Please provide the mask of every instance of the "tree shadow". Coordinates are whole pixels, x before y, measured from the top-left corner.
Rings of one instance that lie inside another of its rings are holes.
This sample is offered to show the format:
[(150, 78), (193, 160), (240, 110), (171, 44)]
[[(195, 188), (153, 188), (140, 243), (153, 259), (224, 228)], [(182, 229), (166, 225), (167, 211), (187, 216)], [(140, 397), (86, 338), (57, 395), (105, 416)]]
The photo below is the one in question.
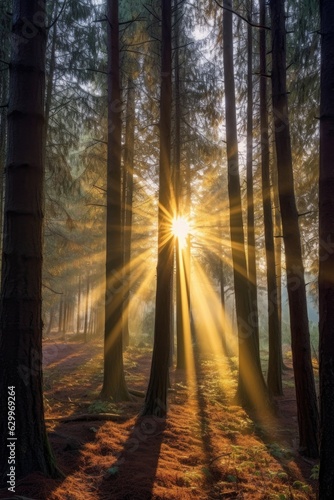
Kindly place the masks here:
[(115, 500), (149, 500), (153, 499), (153, 490), (163, 437), (166, 426), (166, 420), (158, 418), (154, 416), (146, 416), (144, 417), (138, 417), (133, 427), (129, 436), (124, 444), (122, 451), (118, 454), (115, 460), (110, 466), (100, 485), (99, 493), (97, 498), (101, 499), (111, 498)]

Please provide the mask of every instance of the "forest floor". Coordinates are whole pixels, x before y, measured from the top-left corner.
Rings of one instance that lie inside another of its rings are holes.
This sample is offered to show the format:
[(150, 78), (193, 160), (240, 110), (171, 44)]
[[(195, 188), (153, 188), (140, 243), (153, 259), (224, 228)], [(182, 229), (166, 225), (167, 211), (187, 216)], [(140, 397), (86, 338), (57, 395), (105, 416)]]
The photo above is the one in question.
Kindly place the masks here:
[[(16, 499), (25, 497), (36, 500), (155, 500), (272, 499), (316, 499), (316, 482), (313, 478), (317, 462), (300, 457), (297, 451), (298, 436), (293, 374), (291, 369), (284, 371), (284, 396), (277, 398), (278, 410), (277, 415), (257, 423), (233, 402), (236, 386), (236, 368), (232, 361), (222, 360), (213, 355), (202, 355), (196, 365), (193, 379), (186, 384), (185, 377), (173, 368), (171, 372), (172, 387), (169, 396), (168, 416), (165, 422), (152, 417), (138, 418), (144, 399), (118, 404), (106, 403), (98, 399), (102, 378), (103, 343), (95, 341), (86, 344), (76, 341), (46, 340), (44, 344), (44, 365), (45, 405), (48, 431), (57, 462), (65, 477), (61, 479), (47, 479), (37, 472), (17, 484)], [(151, 352), (148, 347), (129, 347), (125, 354), (125, 367), (128, 387), (145, 392), (149, 375)], [(11, 498), (7, 491), (1, 490), (0, 498)], [(85, 415), (83, 422), (70, 419), (79, 415)]]

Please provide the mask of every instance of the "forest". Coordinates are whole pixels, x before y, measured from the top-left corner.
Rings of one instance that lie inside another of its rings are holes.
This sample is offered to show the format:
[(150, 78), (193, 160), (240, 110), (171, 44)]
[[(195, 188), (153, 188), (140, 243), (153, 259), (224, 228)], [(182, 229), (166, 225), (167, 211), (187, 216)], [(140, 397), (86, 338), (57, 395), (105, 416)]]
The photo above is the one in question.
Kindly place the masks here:
[(0, 345), (0, 499), (27, 500), (205, 500), (226, 499), (269, 500), (334, 499), (334, 6), (333, 0), (0, 0), (0, 212), (1, 242)]

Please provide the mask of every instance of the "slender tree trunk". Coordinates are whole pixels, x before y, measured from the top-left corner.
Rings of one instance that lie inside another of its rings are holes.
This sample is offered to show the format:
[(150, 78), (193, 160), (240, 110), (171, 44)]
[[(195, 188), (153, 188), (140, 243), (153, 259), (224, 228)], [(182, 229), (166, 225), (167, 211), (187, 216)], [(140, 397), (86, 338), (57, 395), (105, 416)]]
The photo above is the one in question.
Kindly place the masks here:
[(242, 215), (238, 155), (238, 147), (236, 117), (235, 92), (233, 57), (232, 12), (231, 14), (232, 4), (231, 0), (224, 0), (223, 5), (230, 10), (224, 10), (223, 19), (223, 46), (224, 68), (225, 94), (226, 138), (228, 170), (228, 187), (230, 210), (230, 224), (235, 296), (239, 349), (239, 372), (237, 396), (243, 406), (261, 411), (268, 405), (267, 391), (261, 368), (256, 336), (252, 321), (252, 310), (249, 298), (248, 276), (247, 269)]
[(122, 129), (121, 112), (122, 108), (121, 99), (120, 77), (118, 0), (107, 0), (107, 39), (108, 61), (108, 148), (107, 171), (107, 211), (106, 234), (106, 284), (105, 307), (104, 375), (101, 397), (105, 399), (113, 398), (114, 401), (127, 400), (131, 399), (126, 386), (123, 365), (123, 343), (122, 339), (123, 327), (123, 260), (122, 237), (121, 192), (121, 139)]
[(272, 96), (275, 132), (279, 194), (285, 250), (286, 267), (291, 329), (292, 351), (296, 391), (297, 407), (299, 429), (300, 451), (307, 456), (318, 457), (318, 414), (314, 378), (312, 365), (304, 274), (298, 215), (295, 199), (288, 108), (288, 103), (286, 87), (286, 50), (284, 0), (270, 0), (271, 11), (272, 41)]
[(78, 336), (80, 334), (81, 316), (81, 275), (79, 275), (78, 280), (78, 294), (77, 313), (77, 328), (76, 328)]
[[(253, 182), (253, 39), (252, 26), (248, 24), (247, 33), (247, 160), (246, 164), (247, 180), (247, 251), (248, 273), (250, 300), (252, 311), (252, 326), (254, 330), (254, 336), (259, 350), (258, 310), (257, 289), (256, 255), (255, 238), (254, 207)], [(253, 0), (249, 0), (248, 6), (249, 12), (249, 21), (252, 21)]]
[[(280, 339), (278, 312), (276, 300), (277, 294), (275, 251), (272, 212), (272, 205), (270, 179), (270, 159), (268, 123), (267, 86), (266, 34), (265, 29), (259, 29), (260, 61), (260, 111), (261, 145), (262, 195), (263, 205), (264, 228), (267, 276), (267, 301), (269, 344), (269, 352), (268, 373), (267, 380), (269, 389), (273, 395), (283, 395), (282, 383), (281, 337)], [(260, 8), (260, 25), (266, 26), (266, 7), (265, 0), (260, 0), (259, 4)]]
[(319, 230), (320, 244), (319, 267), (319, 303), (320, 337), (320, 413), (321, 420), (320, 435), (320, 464), (319, 487), (319, 500), (329, 500), (334, 498), (334, 472), (333, 468), (334, 456), (334, 400), (333, 396), (334, 392), (334, 250), (334, 201), (333, 197), (334, 183), (334, 97), (333, 93), (334, 83), (334, 3), (329, 0), (320, 0), (321, 29), (321, 92), (320, 115), (320, 167), (319, 190)]
[(60, 333), (62, 332), (63, 320), (63, 296), (62, 296), (59, 303), (59, 308), (58, 325), (58, 333)]
[(282, 369), (286, 368), (283, 361), (282, 348), (282, 245), (281, 240), (282, 242), (281, 234), (282, 236), (281, 219), (279, 205), (278, 185), (277, 166), (275, 150), (273, 152), (273, 162), (271, 171), (274, 200), (274, 220), (275, 242), (275, 258), (276, 272), (275, 270), (276, 278), (276, 304), (279, 324), (280, 350), (280, 356)]
[(171, 221), (173, 213), (171, 203), (171, 112), (172, 102), (172, 58), (171, 27), (172, 13), (171, 0), (161, 0), (162, 10), (161, 73), (160, 118), (160, 150), (159, 173), (159, 200), (158, 223), (158, 252), (157, 275), (156, 307), (154, 337), (154, 346), (149, 385), (147, 391), (143, 415), (154, 415), (158, 417), (165, 417), (167, 410), (167, 391), (169, 380), (169, 365), (170, 331), (171, 283), (173, 271), (173, 250), (174, 244), (171, 232)]
[(84, 341), (86, 342), (88, 341), (88, 337), (89, 329), (88, 330), (89, 322), (89, 304), (90, 284), (90, 278), (89, 274), (87, 274), (86, 281), (86, 285), (85, 304), (85, 312), (84, 331)]
[[(43, 149), (44, 121), (45, 63), (46, 36), (43, 3), (33, 0), (28, 2), (21, 0), (13, 2), (13, 39), (10, 70), (10, 89), (8, 113), (8, 148), (7, 155), (2, 278), (0, 332), (0, 405), (1, 409), (0, 428), (3, 444), (0, 450), (0, 485), (9, 488), (9, 450), (15, 448), (15, 483), (28, 474), (39, 471), (48, 476), (56, 475), (56, 466), (49, 445), (45, 427), (42, 385), (42, 244), (44, 167), (45, 153)], [(12, 392), (15, 403), (15, 431), (8, 427), (9, 396)]]
[(123, 338), (125, 346), (129, 346), (129, 313), (130, 299), (131, 277), (131, 247), (132, 227), (133, 205), (133, 186), (134, 164), (134, 150), (135, 128), (135, 89), (132, 78), (128, 77), (128, 84), (126, 119), (125, 143), (124, 156), (124, 179), (125, 183), (124, 210), (124, 277), (125, 287), (123, 309)]
[(53, 322), (55, 316), (55, 312), (54, 307), (51, 307), (50, 311), (50, 315), (49, 319), (48, 326), (45, 333), (46, 336), (51, 334)]
[(67, 307), (67, 293), (66, 291), (63, 297), (63, 301), (62, 320), (62, 324), (61, 328), (62, 334), (62, 339), (65, 340), (66, 330), (66, 325)]

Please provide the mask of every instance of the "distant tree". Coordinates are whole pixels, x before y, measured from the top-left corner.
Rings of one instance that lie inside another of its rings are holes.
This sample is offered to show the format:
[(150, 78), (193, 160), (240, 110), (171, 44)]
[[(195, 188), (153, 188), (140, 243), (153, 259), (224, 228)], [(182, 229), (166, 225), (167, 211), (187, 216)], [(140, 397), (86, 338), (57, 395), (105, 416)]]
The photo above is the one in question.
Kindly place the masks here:
[(111, 398), (115, 401), (127, 400), (131, 398), (126, 385), (123, 364), (123, 343), (122, 339), (123, 315), (123, 297), (124, 293), (123, 272), (122, 226), (121, 203), (121, 160), (122, 110), (120, 80), (120, 65), (118, 0), (107, 0), (107, 39), (108, 61), (108, 143), (107, 172), (107, 209), (106, 232), (106, 278), (104, 352), (104, 376), (101, 397), (105, 399)]
[[(247, 256), (248, 272), (249, 288), (251, 305), (253, 312), (253, 322), (254, 336), (259, 347), (258, 314), (257, 285), (256, 255), (255, 238), (254, 206), (253, 154), (253, 114), (254, 110), (253, 83), (253, 31), (252, 26), (248, 23), (247, 32), (247, 148), (246, 171), (247, 193)], [(249, 0), (248, 5), (248, 18), (251, 24), (252, 21), (253, 0)]]
[(155, 323), (154, 330), (154, 344), (150, 378), (143, 411), (143, 415), (155, 415), (159, 417), (165, 417), (167, 410), (167, 393), (169, 378), (170, 324), (171, 284), (173, 269), (173, 252), (174, 242), (171, 236), (172, 201), (171, 190), (172, 186), (171, 171), (171, 119), (172, 97), (172, 38), (171, 34), (172, 16), (172, 9), (171, 0), (161, 0), (162, 27), (161, 38), (161, 84), (160, 107), (160, 122), (159, 126), (160, 134), (159, 185), (158, 236), (157, 286), (156, 293)]
[[(262, 188), (263, 212), (265, 244), (267, 279), (267, 303), (268, 319), (269, 351), (268, 372), (267, 381), (269, 390), (275, 395), (282, 395), (282, 371), (280, 326), (276, 299), (277, 297), (277, 288), (275, 254), (271, 188), (270, 177), (270, 157), (268, 116), (267, 89), (266, 30), (262, 27), (259, 31), (260, 63), (260, 125)], [(266, 9), (265, 0), (260, 0), (259, 4), (260, 8), (260, 26), (266, 26)]]
[(239, 349), (239, 371), (237, 395), (239, 400), (245, 407), (254, 408), (261, 411), (268, 403), (267, 391), (261, 368), (258, 345), (252, 321), (252, 309), (248, 289), (248, 277), (245, 248), (241, 200), (239, 169), (235, 89), (233, 54), (232, 5), (231, 0), (224, 0), (223, 27), (223, 45), (224, 67), (225, 97), (226, 141), (228, 172), (228, 188), (230, 215), (230, 226), (235, 295), (238, 335)]
[[(8, 139), (4, 223), (0, 332), (0, 402), (1, 406), (0, 431), (4, 441), (8, 436), (8, 405), (9, 387), (15, 393), (16, 481), (28, 474), (37, 471), (53, 476), (57, 474), (54, 458), (49, 445), (45, 427), (42, 386), (42, 241), (43, 211), (43, 188), (45, 153), (43, 149), (44, 131), (45, 52), (46, 46), (45, 13), (42, 2), (32, 0), (28, 2), (22, 0), (13, 2), (12, 50), (11, 54), (8, 117)], [(2, 445), (0, 453), (1, 486), (7, 481), (9, 448)]]
[(133, 78), (129, 75), (127, 83), (126, 115), (125, 120), (125, 133), (123, 173), (123, 188), (124, 222), (124, 237), (123, 241), (124, 247), (124, 292), (123, 315), (123, 339), (125, 345), (129, 345), (129, 312), (130, 298), (131, 276), (131, 247), (133, 215), (134, 168), (134, 154), (135, 126), (135, 88)]
[(334, 96), (333, 92), (334, 84), (334, 4), (329, 0), (320, 0), (321, 28), (321, 91), (320, 114), (320, 165), (319, 188), (319, 232), (320, 244), (319, 267), (319, 307), (320, 341), (320, 462), (319, 489), (319, 499), (326, 500), (334, 497), (334, 472), (333, 468), (334, 456), (334, 430), (333, 426), (334, 416), (334, 287), (334, 201), (333, 197), (334, 181)]
[(272, 66), (272, 94), (278, 177), (278, 185), (285, 251), (287, 282), (290, 316), (293, 361), (296, 391), (300, 447), (301, 453), (311, 457), (318, 457), (318, 412), (311, 354), (306, 295), (298, 212), (295, 199), (293, 171), (286, 82), (286, 46), (285, 23), (284, 0), (271, 0)]

